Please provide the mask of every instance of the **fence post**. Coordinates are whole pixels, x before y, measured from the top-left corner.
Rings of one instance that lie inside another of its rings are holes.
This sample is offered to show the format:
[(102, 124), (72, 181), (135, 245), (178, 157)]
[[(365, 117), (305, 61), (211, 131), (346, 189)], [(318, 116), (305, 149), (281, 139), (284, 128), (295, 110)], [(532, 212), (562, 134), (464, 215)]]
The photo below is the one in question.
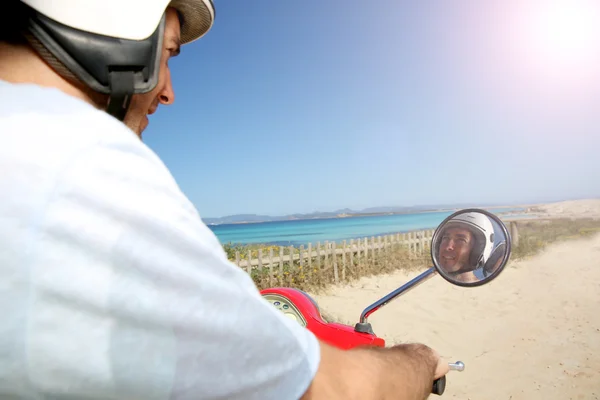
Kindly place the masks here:
[(289, 255), (290, 259), (289, 264), (288, 278), (289, 276), (288, 283), (289, 287), (292, 287), (293, 272), (294, 270), (293, 265), (294, 267), (294, 248), (291, 244), (289, 247)]
[(375, 253), (375, 238), (373, 235), (371, 238), (371, 246), (372, 250), (371, 255), (372, 272), (372, 274), (375, 269), (375, 264), (376, 260)]
[(321, 252), (321, 243), (317, 241), (316, 261), (317, 274), (319, 279), (319, 283), (323, 282), (322, 281), (322, 271)]
[(258, 270), (261, 274), (263, 270), (262, 255), (262, 248), (259, 248), (258, 251)]
[(283, 264), (284, 250), (282, 246), (280, 246), (279, 265), (279, 282), (280, 286), (283, 286), (284, 284), (284, 275)]
[(308, 272), (307, 277), (308, 275), (310, 281), (312, 278), (312, 244), (310, 243), (308, 243), (308, 258), (307, 262), (308, 266)]
[(300, 251), (299, 268), (299, 276), (304, 275), (304, 264), (303, 260), (304, 252), (304, 245), (301, 245), (300, 248), (299, 253)]
[(342, 261), (342, 281), (346, 282), (346, 253), (348, 249), (347, 246), (347, 242), (345, 239), (343, 242)]
[(323, 265), (325, 270), (329, 268), (329, 247), (330, 249), (329, 241), (326, 240), (324, 243), (324, 256)]
[(331, 251), (333, 260), (334, 280), (334, 281), (337, 285), (339, 282), (338, 266), (337, 259), (336, 247), (336, 243), (335, 241), (331, 243)]
[(512, 245), (515, 249), (519, 244), (519, 234), (518, 230), (517, 223), (516, 221), (511, 221), (510, 224), (510, 233)]
[[(369, 256), (369, 246), (368, 237), (365, 237), (364, 240), (364, 262), (363, 266), (368, 268)], [(363, 270), (364, 272), (364, 267)]]
[(386, 268), (389, 268), (392, 263), (391, 260), (393, 252), (394, 246), (394, 235), (388, 235), (387, 239), (388, 243), (386, 245)]
[(273, 271), (273, 248), (270, 248), (269, 257), (269, 286), (272, 287), (273, 285), (273, 278), (274, 280)]
[(240, 266), (240, 255), (239, 251), (236, 251), (235, 255), (236, 259), (236, 264), (239, 268)]
[(252, 253), (250, 249), (248, 251), (247, 263), (246, 267), (247, 269), (247, 273), (251, 275), (252, 269), (251, 260), (252, 262)]
[(354, 264), (354, 239), (351, 239), (350, 242), (349, 264), (349, 267), (352, 273), (356, 278), (357, 276), (355, 272), (356, 270)]
[(378, 236), (377, 240), (378, 244), (377, 243), (378, 250), (378, 254), (379, 265), (378, 272), (381, 271), (383, 263), (382, 262), (382, 256), (384, 252), (384, 250), (382, 244), (382, 236)]

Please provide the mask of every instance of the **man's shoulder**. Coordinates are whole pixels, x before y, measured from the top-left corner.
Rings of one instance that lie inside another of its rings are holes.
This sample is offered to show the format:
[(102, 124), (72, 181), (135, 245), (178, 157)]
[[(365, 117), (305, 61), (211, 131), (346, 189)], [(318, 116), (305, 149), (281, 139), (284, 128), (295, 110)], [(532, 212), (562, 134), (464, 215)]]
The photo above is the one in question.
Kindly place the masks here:
[(0, 96), (12, 100), (0, 109), (0, 140), (3, 144), (0, 148), (0, 169), (22, 172), (0, 179), (1, 186), (39, 191), (43, 187), (48, 195), (56, 185), (72, 185), (74, 177), (101, 175), (114, 181), (130, 182), (133, 187), (148, 184), (161, 186), (180, 198), (184, 197), (173, 177), (159, 157), (139, 139), (136, 134), (115, 118), (83, 101), (63, 93), (55, 89), (26, 84), (16, 85), (0, 81)]
[(0, 80), (0, 97), (12, 100), (0, 109), (0, 139), (4, 143), (0, 155), (4, 163), (37, 165), (48, 169), (57, 168), (65, 168), (75, 160), (80, 159), (90, 152), (119, 152), (137, 156), (166, 171), (166, 167), (154, 152), (141, 141), (138, 136), (120, 121), (80, 99), (73, 97), (53, 88), (46, 88), (30, 84), (11, 84)]
[(35, 213), (39, 205), (51, 201), (56, 205), (67, 204), (63, 198), (89, 198), (118, 210), (122, 209), (137, 208), (140, 212), (160, 204), (170, 204), (195, 219), (199, 217), (197, 210), (181, 190), (175, 179), (158, 155), (140, 140), (138, 136), (120, 121), (84, 102), (56, 90), (32, 85), (15, 85), (0, 81), (0, 96), (14, 99), (11, 103), (0, 109), (0, 140), (3, 144), (0, 148), (0, 170), (15, 171), (15, 173), (0, 175), (0, 189), (6, 189), (15, 198), (34, 198), (38, 200), (18, 207), (24, 212)]
[(3, 126), (4, 135), (18, 130), (18, 135), (46, 142), (58, 143), (66, 139), (74, 145), (94, 142), (115, 140), (120, 141), (128, 141), (134, 144), (139, 141), (136, 135), (122, 123), (109, 115), (82, 100), (66, 94), (54, 88), (47, 88), (31, 84), (12, 84), (0, 81), (0, 95), (5, 99), (11, 99), (0, 110), (0, 122)]

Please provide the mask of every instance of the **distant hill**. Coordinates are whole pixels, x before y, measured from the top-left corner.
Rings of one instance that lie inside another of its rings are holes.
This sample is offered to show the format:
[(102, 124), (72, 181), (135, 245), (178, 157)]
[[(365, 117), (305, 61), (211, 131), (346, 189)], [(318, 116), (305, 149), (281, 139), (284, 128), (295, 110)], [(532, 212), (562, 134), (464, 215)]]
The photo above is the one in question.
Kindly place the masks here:
[[(232, 215), (216, 218), (203, 218), (204, 223), (212, 225), (225, 224), (252, 223), (278, 221), (284, 221), (310, 219), (335, 218), (339, 218), (366, 215), (397, 214), (442, 210), (447, 210), (473, 207), (473, 205), (467, 204), (440, 204), (438, 205), (408, 206), (402, 207), (373, 207), (360, 210), (342, 209), (329, 212), (317, 212), (303, 214), (299, 213), (279, 216), (274, 216), (251, 214), (240, 214)], [(483, 205), (478, 205), (478, 207), (486, 207)]]
[(317, 212), (306, 214), (294, 214), (279, 216), (274, 216), (250, 214), (240, 214), (227, 216), (216, 218), (203, 218), (203, 221), (207, 224), (222, 224), (245, 223), (261, 222), (282, 221), (309, 219), (330, 218), (334, 218), (344, 214), (355, 213), (350, 210), (346, 210), (344, 211), (340, 210), (333, 212)]

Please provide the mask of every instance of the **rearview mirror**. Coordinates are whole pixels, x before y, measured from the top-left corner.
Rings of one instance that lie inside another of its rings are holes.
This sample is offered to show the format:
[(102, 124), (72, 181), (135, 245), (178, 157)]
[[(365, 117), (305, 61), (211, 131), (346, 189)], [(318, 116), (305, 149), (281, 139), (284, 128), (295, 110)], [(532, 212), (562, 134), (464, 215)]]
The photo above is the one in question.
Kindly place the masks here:
[(469, 287), (482, 285), (495, 279), (503, 270), (508, 261), (511, 251), (511, 242), (507, 228), (499, 218), (490, 212), (479, 209), (466, 209), (457, 212), (446, 218), (437, 228), (432, 239), (431, 252), (432, 260), (437, 271), (443, 278), (455, 285)]

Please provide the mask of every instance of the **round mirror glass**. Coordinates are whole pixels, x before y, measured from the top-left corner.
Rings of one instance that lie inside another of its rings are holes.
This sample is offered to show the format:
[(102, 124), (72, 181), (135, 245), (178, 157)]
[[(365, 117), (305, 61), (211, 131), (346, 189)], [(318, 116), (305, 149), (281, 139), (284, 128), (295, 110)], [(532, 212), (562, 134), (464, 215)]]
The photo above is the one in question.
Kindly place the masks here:
[(431, 254), (434, 265), (440, 275), (449, 282), (461, 286), (479, 286), (493, 280), (501, 273), (509, 259), (511, 247), (510, 239), (507, 228), (499, 218), (488, 211), (477, 209), (467, 209), (455, 213), (444, 220), (436, 230), (432, 239)]

